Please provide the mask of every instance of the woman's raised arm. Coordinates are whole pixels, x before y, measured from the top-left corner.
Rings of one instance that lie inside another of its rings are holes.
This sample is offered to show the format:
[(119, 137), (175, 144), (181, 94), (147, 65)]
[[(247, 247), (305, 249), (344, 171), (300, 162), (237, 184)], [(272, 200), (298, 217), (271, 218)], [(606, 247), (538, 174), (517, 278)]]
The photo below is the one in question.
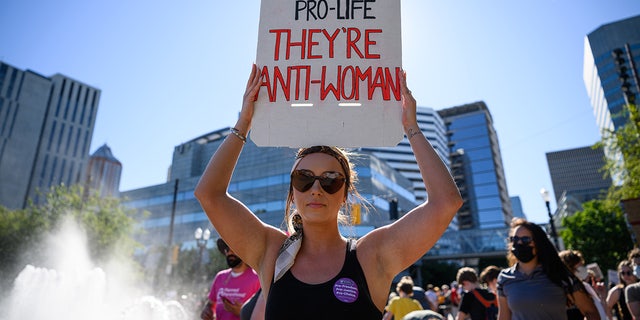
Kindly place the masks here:
[(422, 133), (417, 123), (416, 102), (406, 84), (406, 73), (403, 72), (401, 79), (402, 103), (402, 124), (413, 151), (423, 179), (428, 195), (428, 200), (415, 208), (395, 222), (387, 226), (376, 230), (370, 234), (378, 250), (377, 258), (385, 272), (389, 275), (394, 275), (403, 270), (415, 262), (431, 248), (442, 235), (462, 204), (461, 198), (457, 187), (450, 173), (432, 146)]
[(285, 239), (285, 235), (278, 230), (263, 223), (242, 203), (227, 193), (228, 187), (235, 167), (250, 129), (254, 110), (254, 103), (260, 88), (261, 76), (258, 67), (254, 64), (244, 92), (242, 109), (238, 120), (231, 133), (224, 140), (209, 162), (194, 192), (202, 207), (212, 224), (225, 241), (242, 259), (259, 272), (264, 255), (268, 252), (267, 247), (270, 238)]

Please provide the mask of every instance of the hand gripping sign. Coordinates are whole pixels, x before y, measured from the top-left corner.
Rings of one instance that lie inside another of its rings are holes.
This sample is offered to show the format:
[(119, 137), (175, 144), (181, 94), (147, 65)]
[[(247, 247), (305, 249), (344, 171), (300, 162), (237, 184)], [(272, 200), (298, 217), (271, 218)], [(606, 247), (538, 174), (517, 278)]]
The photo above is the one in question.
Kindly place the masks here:
[(299, 147), (315, 145), (327, 145), (347, 147), (372, 146), (395, 146), (402, 140), (400, 76), (401, 70), (401, 39), (400, 0), (262, 0), (256, 64), (262, 72), (262, 83), (256, 104), (251, 134), (251, 139), (259, 146), (278, 146)]

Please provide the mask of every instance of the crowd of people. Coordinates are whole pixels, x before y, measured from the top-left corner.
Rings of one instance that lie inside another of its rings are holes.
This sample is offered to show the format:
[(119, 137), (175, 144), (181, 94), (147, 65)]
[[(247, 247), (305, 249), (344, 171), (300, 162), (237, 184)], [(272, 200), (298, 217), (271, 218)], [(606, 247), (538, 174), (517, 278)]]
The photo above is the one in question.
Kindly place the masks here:
[[(201, 314), (201, 319), (389, 319), (402, 320), (435, 319), (515, 319), (612, 319), (623, 320), (640, 318), (640, 249), (629, 252), (629, 260), (619, 262), (619, 283), (608, 291), (586, 270), (583, 255), (577, 250), (557, 251), (542, 227), (522, 219), (514, 219), (509, 232), (507, 257), (509, 268), (490, 266), (481, 271), (465, 266), (458, 270), (456, 280), (450, 284), (417, 286), (411, 277), (404, 277), (394, 284), (394, 279), (427, 252), (443, 234), (463, 202), (453, 178), (417, 124), (416, 102), (407, 86), (405, 71), (400, 74), (400, 88), (402, 99), (402, 124), (430, 198), (388, 225), (377, 229), (358, 239), (347, 239), (340, 234), (338, 224), (346, 218), (354, 202), (365, 201), (355, 188), (357, 175), (345, 149), (329, 146), (313, 146), (299, 149), (292, 169), (284, 216), (288, 229), (284, 231), (265, 224), (244, 205), (227, 192), (232, 175), (251, 126), (256, 97), (262, 83), (260, 69), (254, 64), (246, 88), (238, 121), (211, 159), (196, 188), (195, 195), (213, 225), (224, 240), (218, 242), (219, 251), (225, 255), (229, 268), (218, 273), (213, 281), (207, 304)], [(406, 235), (424, 234), (407, 242)]]
[[(509, 240), (509, 255), (510, 267), (502, 268), (491, 265), (481, 271), (468, 267), (462, 267), (457, 271), (456, 281), (438, 286), (429, 283), (424, 287), (415, 284), (411, 276), (402, 276), (389, 295), (380, 319), (387, 320), (502, 319), (603, 319), (630, 320), (640, 318), (640, 249), (636, 248), (629, 252), (628, 259), (620, 262), (617, 268), (618, 277), (607, 289), (600, 278), (591, 270), (587, 270), (583, 254), (577, 250), (565, 250), (557, 252), (542, 229), (535, 224), (522, 219), (516, 219), (512, 224)], [(262, 292), (257, 273), (237, 256), (234, 251), (221, 239), (217, 239), (217, 247), (226, 260), (229, 268), (218, 272), (215, 277), (206, 304), (201, 313), (201, 320), (248, 320), (265, 319), (266, 298)]]

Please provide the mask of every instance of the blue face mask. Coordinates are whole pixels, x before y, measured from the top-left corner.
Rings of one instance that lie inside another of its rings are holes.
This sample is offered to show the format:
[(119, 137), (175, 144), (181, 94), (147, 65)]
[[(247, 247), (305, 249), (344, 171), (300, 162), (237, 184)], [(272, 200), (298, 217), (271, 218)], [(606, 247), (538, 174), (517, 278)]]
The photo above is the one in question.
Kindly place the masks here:
[(633, 275), (637, 277), (638, 278), (640, 278), (640, 265), (639, 267), (638, 265), (634, 267), (633, 271)]

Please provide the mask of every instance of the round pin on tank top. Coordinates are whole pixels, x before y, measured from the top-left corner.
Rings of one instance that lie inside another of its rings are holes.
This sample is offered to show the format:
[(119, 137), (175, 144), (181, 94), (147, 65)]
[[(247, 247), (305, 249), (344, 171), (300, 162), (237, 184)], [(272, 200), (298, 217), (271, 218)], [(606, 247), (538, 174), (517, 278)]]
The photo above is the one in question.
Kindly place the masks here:
[(346, 303), (352, 303), (356, 301), (358, 297), (359, 293), (357, 285), (353, 279), (347, 278), (339, 278), (335, 283), (333, 287), (333, 292), (335, 297), (339, 300)]

